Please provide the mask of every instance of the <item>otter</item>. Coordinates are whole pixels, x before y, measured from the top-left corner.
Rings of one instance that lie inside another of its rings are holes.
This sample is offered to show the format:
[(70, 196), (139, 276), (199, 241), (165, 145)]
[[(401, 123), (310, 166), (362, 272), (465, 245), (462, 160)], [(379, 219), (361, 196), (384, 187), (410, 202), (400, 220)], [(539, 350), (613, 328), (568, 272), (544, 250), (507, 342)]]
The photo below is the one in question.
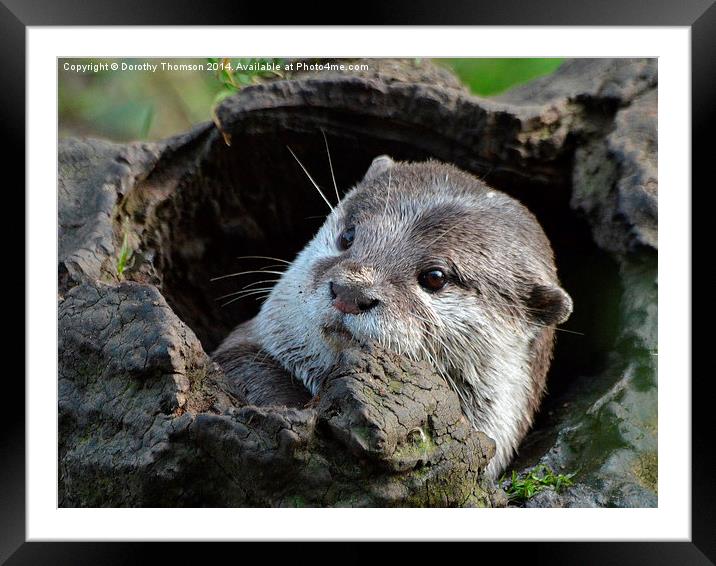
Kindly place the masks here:
[(238, 326), (212, 355), (233, 380), (248, 403), (301, 406), (320, 393), (322, 381), (339, 362), (342, 351), (352, 345), (375, 343), (402, 356), (427, 362), (450, 384), (459, 397), (464, 415), (474, 428), (488, 434), (496, 442), (496, 453), (485, 472), (494, 479), (506, 467), (531, 425), (545, 391), (546, 375), (552, 358), (555, 328), (572, 314), (572, 300), (559, 283), (551, 245), (534, 215), (515, 199), (454, 166), (436, 161), (400, 162), (383, 155), (374, 159), (363, 179), (349, 191), (327, 217), (319, 231), (281, 275), (255, 318)]

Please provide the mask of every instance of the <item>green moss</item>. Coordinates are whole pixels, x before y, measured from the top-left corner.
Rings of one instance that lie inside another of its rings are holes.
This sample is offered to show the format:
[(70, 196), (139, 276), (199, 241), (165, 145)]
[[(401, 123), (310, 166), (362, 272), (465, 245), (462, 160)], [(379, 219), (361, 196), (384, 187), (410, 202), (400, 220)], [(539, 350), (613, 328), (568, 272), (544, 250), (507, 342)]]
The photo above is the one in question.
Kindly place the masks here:
[(402, 444), (395, 450), (395, 458), (402, 460), (426, 458), (437, 448), (430, 434), (421, 429), (416, 429), (410, 433), (406, 442)]

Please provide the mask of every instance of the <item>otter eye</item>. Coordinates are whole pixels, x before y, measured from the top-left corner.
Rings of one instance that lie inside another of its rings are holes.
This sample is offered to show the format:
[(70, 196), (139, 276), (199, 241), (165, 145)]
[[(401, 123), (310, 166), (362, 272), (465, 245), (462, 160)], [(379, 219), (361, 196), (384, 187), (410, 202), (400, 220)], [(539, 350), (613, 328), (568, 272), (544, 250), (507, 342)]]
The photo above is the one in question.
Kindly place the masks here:
[(447, 278), (444, 272), (441, 269), (433, 268), (420, 273), (418, 277), (419, 284), (427, 291), (434, 292), (443, 288), (447, 282)]
[(344, 251), (351, 247), (354, 240), (355, 234), (355, 227), (351, 226), (342, 232), (339, 236), (337, 244), (339, 249)]

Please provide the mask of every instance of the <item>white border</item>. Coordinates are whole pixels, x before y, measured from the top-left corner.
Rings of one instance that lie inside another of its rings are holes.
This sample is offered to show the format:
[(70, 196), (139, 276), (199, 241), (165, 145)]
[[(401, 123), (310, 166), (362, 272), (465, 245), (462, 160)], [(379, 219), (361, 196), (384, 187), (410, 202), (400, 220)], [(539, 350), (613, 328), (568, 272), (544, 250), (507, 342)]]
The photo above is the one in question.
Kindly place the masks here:
[[(690, 28), (466, 28), (374, 28), (170, 28), (166, 27), (56, 28), (29, 27), (27, 31), (27, 207), (28, 282), (27, 327), (27, 540), (138, 540), (331, 539), (638, 540), (690, 540), (691, 462), (690, 445), (690, 240)], [(52, 103), (51, 77), (56, 75), (56, 57), (213, 56), (221, 54), (244, 56), (403, 56), (407, 57), (486, 56), (659, 57), (659, 175), (660, 179), (659, 324), (659, 492), (658, 509), (517, 509), (463, 510), (427, 509), (58, 509), (56, 475), (57, 356), (56, 329), (56, 105)]]

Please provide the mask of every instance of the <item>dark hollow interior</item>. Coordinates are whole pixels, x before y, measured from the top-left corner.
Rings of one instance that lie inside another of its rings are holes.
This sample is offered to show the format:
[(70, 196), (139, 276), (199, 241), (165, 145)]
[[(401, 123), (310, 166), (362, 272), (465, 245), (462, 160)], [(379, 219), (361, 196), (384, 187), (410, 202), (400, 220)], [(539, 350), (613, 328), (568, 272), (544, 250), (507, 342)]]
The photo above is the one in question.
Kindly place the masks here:
[[(548, 395), (543, 408), (566, 392), (576, 377), (595, 374), (602, 368), (617, 332), (617, 310), (621, 293), (616, 264), (593, 243), (587, 223), (569, 207), (571, 164), (567, 159), (555, 165), (549, 182), (543, 176), (474, 160), (469, 151), (446, 140), (430, 144), (419, 142), (427, 132), (400, 132), (398, 126), (384, 125), (374, 133), (363, 124), (325, 122), (319, 126), (305, 118), (289, 127), (284, 120), (262, 131), (246, 128), (231, 132), (231, 146), (227, 146), (219, 135), (211, 139), (196, 170), (181, 180), (175, 198), (157, 211), (170, 235), (162, 246), (158, 263), (163, 277), (163, 293), (177, 314), (193, 329), (210, 354), (235, 325), (256, 315), (261, 303), (253, 295), (222, 306), (221, 296), (240, 290), (243, 286), (275, 277), (254, 273), (212, 281), (216, 277), (247, 270), (260, 270), (278, 262), (268, 260), (236, 259), (240, 256), (271, 256), (291, 261), (317, 231), (329, 209), (286, 148), (291, 147), (329, 199), (336, 200), (322, 129), (329, 145), (337, 186), (341, 195), (360, 180), (374, 157), (385, 153), (399, 160), (423, 160), (430, 157), (450, 162), (483, 178), (486, 183), (519, 199), (536, 214), (552, 244), (563, 286), (573, 298), (575, 311), (559, 332), (548, 384)], [(399, 135), (385, 135), (398, 130)]]

